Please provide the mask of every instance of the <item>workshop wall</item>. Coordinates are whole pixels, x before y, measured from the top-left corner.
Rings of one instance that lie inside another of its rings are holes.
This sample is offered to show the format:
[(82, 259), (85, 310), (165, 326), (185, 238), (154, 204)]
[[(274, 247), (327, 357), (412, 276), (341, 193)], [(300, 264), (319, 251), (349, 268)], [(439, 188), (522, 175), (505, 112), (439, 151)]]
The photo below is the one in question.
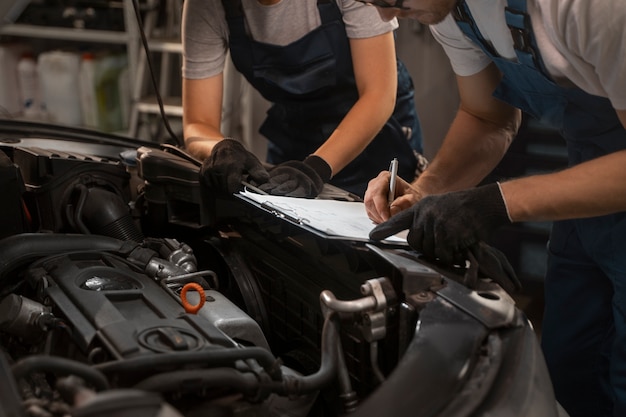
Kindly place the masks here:
[(396, 33), (396, 44), (398, 56), (406, 65), (413, 79), (415, 90), (415, 98), (417, 111), (421, 121), (424, 135), (424, 151), (427, 158), (432, 159), (451, 123), (458, 107), (459, 99), (455, 78), (449, 62), (442, 48), (434, 38), (428, 28), (416, 21), (410, 20), (400, 20), (400, 26)]

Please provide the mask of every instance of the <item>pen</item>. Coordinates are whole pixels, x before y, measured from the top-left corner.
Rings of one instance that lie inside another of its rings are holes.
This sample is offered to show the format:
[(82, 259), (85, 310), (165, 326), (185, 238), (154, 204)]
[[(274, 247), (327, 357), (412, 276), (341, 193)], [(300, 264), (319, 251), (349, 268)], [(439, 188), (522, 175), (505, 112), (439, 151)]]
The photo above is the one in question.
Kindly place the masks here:
[(390, 175), (389, 186), (388, 201), (390, 205), (395, 198), (395, 192), (397, 179), (398, 163), (397, 158), (394, 158), (390, 164), (389, 171)]

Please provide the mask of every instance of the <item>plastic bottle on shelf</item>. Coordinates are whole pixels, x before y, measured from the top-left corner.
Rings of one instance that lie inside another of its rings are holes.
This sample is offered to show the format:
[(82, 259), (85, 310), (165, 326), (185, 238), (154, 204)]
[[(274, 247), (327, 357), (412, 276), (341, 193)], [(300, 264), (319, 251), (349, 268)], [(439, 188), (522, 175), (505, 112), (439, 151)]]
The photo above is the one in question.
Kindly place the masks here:
[(80, 54), (73, 52), (56, 50), (41, 53), (38, 58), (38, 72), (43, 99), (51, 122), (73, 126), (82, 126), (82, 115), (78, 84), (80, 64), (81, 59)]
[(96, 82), (96, 96), (100, 111), (99, 126), (101, 130), (108, 132), (116, 132), (124, 129), (121, 100), (119, 86), (119, 77), (126, 63), (126, 59), (125, 55), (115, 54), (108, 54), (100, 58), (98, 76)]
[(0, 113), (6, 114), (12, 116), (20, 116), (22, 113), (22, 102), (20, 93), (17, 66), (20, 59), (24, 52), (29, 50), (26, 44), (18, 42), (5, 42), (0, 44)]
[(36, 60), (31, 53), (24, 53), (17, 63), (18, 83), (21, 101), (21, 111), (23, 116), (30, 119), (39, 119), (41, 116), (41, 109), (42, 105), (40, 97), (41, 97)]
[(97, 60), (93, 53), (87, 52), (82, 54), (79, 75), (79, 87), (81, 107), (83, 118), (83, 124), (88, 127), (94, 128), (98, 128), (99, 121), (98, 106), (96, 95)]

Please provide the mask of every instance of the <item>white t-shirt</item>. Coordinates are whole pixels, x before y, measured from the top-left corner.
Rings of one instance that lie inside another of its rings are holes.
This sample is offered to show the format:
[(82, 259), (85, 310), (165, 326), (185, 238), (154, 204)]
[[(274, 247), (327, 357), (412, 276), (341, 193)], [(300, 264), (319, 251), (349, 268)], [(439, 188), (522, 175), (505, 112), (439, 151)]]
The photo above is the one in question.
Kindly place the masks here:
[[(182, 75), (188, 79), (202, 79), (218, 74), (223, 71), (228, 45), (228, 28), (221, 0), (184, 0), (182, 28), (183, 32), (183, 60)], [(321, 20), (317, 6), (317, 0), (283, 0), (273, 5), (262, 5), (256, 0), (241, 0), (247, 28), (253, 40), (275, 45), (286, 45), (304, 36), (321, 25)], [(367, 38), (390, 32), (398, 27), (397, 19), (387, 22), (382, 21), (376, 9), (352, 0), (337, 0), (349, 38)]]
[[(626, 0), (528, 0), (528, 10), (542, 58), (550, 74), (556, 82), (564, 86), (576, 86), (590, 94), (609, 98), (614, 108), (621, 110), (626, 109)], [(475, 74), (487, 66), (490, 60), (477, 45), (464, 36), (451, 15), (439, 24), (431, 27), (432, 34), (442, 44), (456, 74), (463, 76)], [(483, 37), (491, 42), (496, 51), (504, 58), (516, 60), (511, 36), (504, 17), (505, 0), (465, 0)]]

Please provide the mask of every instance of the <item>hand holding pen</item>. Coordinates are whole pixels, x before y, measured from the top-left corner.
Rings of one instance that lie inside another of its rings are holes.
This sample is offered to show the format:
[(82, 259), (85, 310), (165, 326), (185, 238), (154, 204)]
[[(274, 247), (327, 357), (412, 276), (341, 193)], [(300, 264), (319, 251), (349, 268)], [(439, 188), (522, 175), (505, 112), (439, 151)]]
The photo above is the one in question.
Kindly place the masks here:
[(365, 206), (368, 217), (375, 223), (380, 223), (386, 221), (393, 215), (412, 206), (420, 198), (420, 194), (407, 182), (398, 175), (398, 169), (397, 162), (392, 161), (388, 170), (380, 172), (378, 176), (370, 181), (364, 197)]

